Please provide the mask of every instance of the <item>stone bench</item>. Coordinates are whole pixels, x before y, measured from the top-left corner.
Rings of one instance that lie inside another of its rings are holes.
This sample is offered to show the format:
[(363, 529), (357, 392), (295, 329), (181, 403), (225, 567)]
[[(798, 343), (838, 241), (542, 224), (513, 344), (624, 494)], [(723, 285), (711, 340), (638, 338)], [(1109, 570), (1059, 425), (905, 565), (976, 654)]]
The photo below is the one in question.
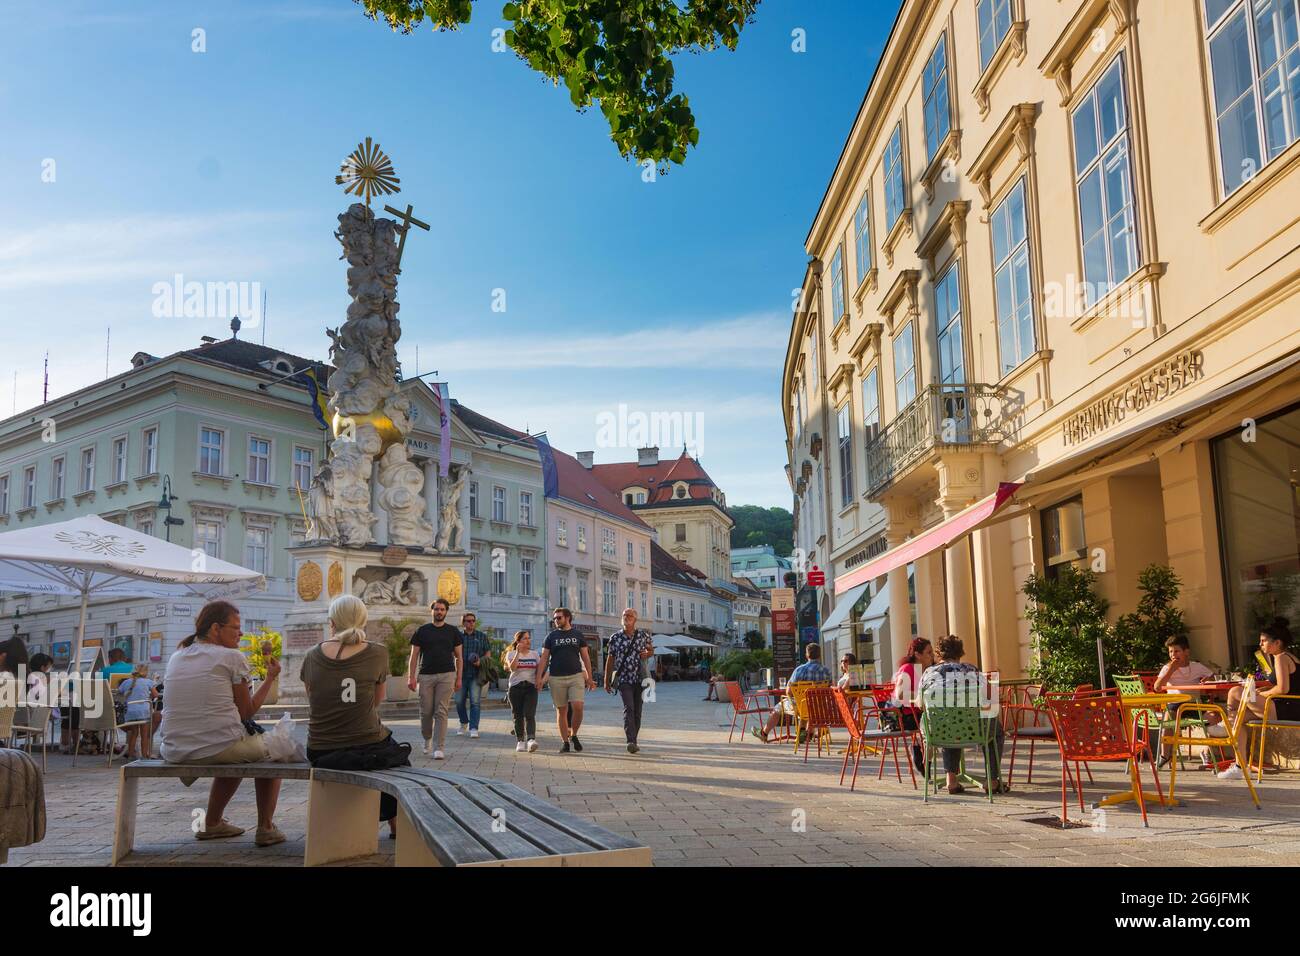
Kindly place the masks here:
[(132, 851), (140, 778), (194, 779), (220, 777), (275, 777), (310, 781), (305, 865), (314, 866), (378, 853), (380, 793), (388, 793), (398, 801), (396, 866), (634, 866), (651, 864), (651, 849), (575, 816), (514, 785), (486, 778), (415, 768), (369, 771), (330, 770), (297, 763), (259, 763), (217, 766), (168, 764), (159, 760), (141, 760), (122, 766), (113, 854), (114, 866)]

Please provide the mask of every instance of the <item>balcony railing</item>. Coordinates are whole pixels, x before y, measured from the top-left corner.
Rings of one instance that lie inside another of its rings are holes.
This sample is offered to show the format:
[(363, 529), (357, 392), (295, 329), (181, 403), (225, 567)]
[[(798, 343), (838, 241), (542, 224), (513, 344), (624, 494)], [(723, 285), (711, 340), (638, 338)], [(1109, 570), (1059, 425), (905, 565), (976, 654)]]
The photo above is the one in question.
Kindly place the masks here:
[(867, 444), (866, 495), (875, 496), (933, 448), (945, 446), (973, 446), (994, 444), (1011, 438), (1004, 407), (1005, 392), (997, 387), (983, 384), (957, 383), (928, 386)]

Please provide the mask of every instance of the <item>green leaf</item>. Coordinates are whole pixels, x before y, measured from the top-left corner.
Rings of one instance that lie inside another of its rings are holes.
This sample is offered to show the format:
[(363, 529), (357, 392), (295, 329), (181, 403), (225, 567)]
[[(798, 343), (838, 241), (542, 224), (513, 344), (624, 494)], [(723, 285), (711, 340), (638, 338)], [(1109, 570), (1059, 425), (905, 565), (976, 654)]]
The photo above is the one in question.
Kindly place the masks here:
[(520, 13), (518, 4), (510, 2), (503, 7), (502, 18), (508, 21), (515, 21), (519, 19)]

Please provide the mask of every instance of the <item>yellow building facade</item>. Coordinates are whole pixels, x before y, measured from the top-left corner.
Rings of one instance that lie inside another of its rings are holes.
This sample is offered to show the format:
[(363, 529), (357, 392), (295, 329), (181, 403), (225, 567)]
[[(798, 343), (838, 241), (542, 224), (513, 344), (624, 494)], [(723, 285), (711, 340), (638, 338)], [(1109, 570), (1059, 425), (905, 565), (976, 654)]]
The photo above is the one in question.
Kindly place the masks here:
[[(821, 605), (825, 641), (879, 659), (888, 673), (912, 634), (965, 637), (969, 659), (1013, 677), (1024, 672), (1032, 652), (1021, 588), (1029, 574), (1051, 575), (1066, 562), (1094, 569), (1113, 616), (1135, 609), (1138, 572), (1152, 563), (1169, 564), (1180, 576), (1194, 657), (1226, 666), (1244, 662), (1262, 623), (1280, 614), (1300, 626), (1300, 296), (1300, 11), (1295, 0), (905, 0), (806, 240), (809, 261), (791, 328), (782, 395), (798, 546), (828, 573)], [(1019, 485), (1004, 506), (973, 530), (864, 581), (893, 555), (965, 520), (1005, 482)], [(887, 640), (872, 624), (888, 606)]]

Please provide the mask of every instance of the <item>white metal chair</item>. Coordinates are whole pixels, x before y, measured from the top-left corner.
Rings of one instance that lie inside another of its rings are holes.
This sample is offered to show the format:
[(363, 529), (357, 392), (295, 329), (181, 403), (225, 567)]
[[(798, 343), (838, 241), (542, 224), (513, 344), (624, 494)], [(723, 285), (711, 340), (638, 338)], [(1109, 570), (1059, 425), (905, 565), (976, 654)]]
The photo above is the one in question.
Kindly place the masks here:
[(20, 736), (25, 739), (29, 756), (31, 755), (34, 738), (40, 737), (42, 757), (42, 773), (46, 773), (46, 748), (52, 713), (52, 707), (29, 706), (24, 708), (18, 708), (11, 730), (12, 742), (16, 744)]
[[(82, 703), (88, 700), (98, 703), (97, 712), (92, 712), (95, 708), (82, 707), (80, 727), (73, 753), (73, 767), (79, 752), (82, 735), (87, 732), (95, 732), (107, 735), (107, 765), (111, 768), (117, 739), (117, 730), (133, 726), (145, 726), (149, 720), (117, 723), (114, 701), (108, 682), (102, 679), (98, 679), (96, 691), (97, 697), (82, 697)], [(92, 683), (91, 679), (85, 679), (82, 686)]]

